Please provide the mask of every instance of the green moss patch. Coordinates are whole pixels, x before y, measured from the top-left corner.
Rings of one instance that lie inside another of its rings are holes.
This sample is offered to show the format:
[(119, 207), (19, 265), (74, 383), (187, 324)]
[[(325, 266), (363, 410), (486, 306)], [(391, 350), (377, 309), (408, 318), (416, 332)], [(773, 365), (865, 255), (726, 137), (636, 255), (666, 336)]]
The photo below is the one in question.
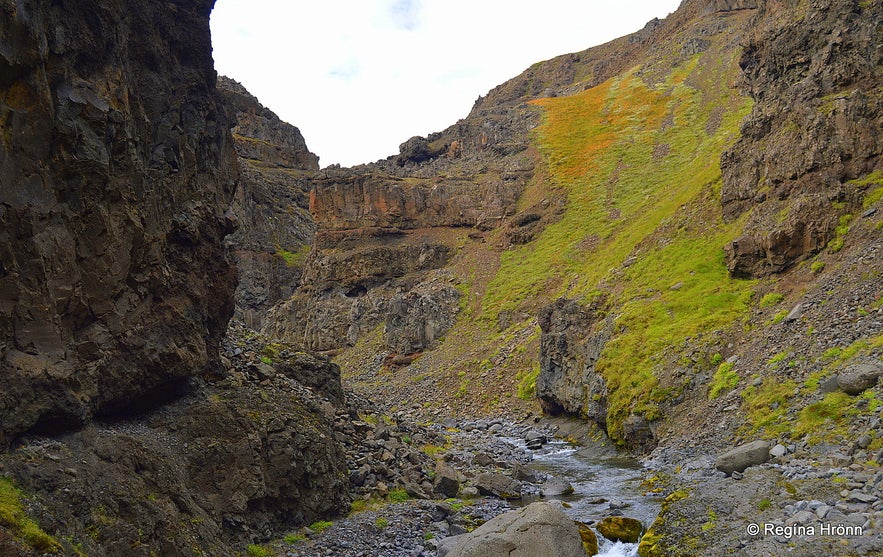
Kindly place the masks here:
[[(720, 152), (737, 136), (739, 123), (751, 105), (726, 88), (703, 92), (686, 84), (690, 75), (700, 71), (698, 57), (674, 70), (667, 81), (651, 87), (631, 72), (575, 96), (534, 101), (544, 110), (544, 121), (536, 135), (552, 184), (567, 195), (566, 211), (559, 221), (548, 226), (533, 242), (502, 253), (499, 271), (488, 285), (481, 316), (490, 323), (502, 312), (517, 310), (537, 297), (569, 296), (589, 301), (603, 294), (615, 319), (615, 333), (604, 349), (596, 367), (607, 383), (609, 396), (608, 430), (615, 439), (621, 435), (620, 424), (630, 413), (639, 413), (652, 420), (661, 416), (658, 404), (651, 395), (659, 389), (656, 371), (662, 367), (661, 354), (688, 339), (728, 327), (747, 314), (754, 282), (732, 280), (727, 274), (722, 247), (739, 233), (741, 223), (724, 224), (720, 214)], [(713, 107), (709, 96), (728, 109), (713, 135), (705, 132)]]
[(4, 477), (0, 477), (0, 525), (9, 529), (12, 535), (16, 537), (37, 551), (45, 553), (57, 553), (61, 552), (61, 546), (57, 540), (42, 530), (36, 522), (27, 515), (22, 504), (22, 492), (13, 485), (12, 481)]
[(725, 362), (720, 364), (712, 379), (709, 394), (709, 399), (716, 399), (723, 393), (732, 389), (738, 384), (739, 378), (738, 374), (733, 369), (733, 363)]

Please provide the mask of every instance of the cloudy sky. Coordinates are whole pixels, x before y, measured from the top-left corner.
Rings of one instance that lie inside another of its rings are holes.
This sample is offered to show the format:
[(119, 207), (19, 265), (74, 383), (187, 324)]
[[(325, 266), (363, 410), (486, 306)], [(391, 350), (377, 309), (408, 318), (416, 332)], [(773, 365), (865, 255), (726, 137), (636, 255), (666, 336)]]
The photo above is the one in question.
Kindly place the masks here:
[(676, 9), (680, 0), (531, 0), (217, 0), (211, 19), (215, 62), (218, 72), (237, 80), (284, 120), (298, 126), (323, 167), (337, 162), (346, 166), (374, 161), (398, 153), (398, 145), (411, 137), (442, 130), (467, 115), (477, 97), (539, 61), (596, 45), (639, 29), (653, 17), (662, 18)]

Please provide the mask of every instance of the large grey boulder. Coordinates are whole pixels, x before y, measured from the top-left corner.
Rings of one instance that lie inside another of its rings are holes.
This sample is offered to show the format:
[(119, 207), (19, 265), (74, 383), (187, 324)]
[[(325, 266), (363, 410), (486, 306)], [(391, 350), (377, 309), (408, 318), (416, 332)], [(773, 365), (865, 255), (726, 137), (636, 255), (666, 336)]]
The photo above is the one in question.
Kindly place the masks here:
[(439, 461), (436, 466), (433, 487), (433, 491), (447, 497), (456, 497), (460, 488), (460, 482), (457, 472), (450, 466), (443, 461)]
[(484, 473), (477, 476), (474, 481), (474, 485), (482, 495), (491, 495), (507, 500), (520, 499), (522, 492), (522, 486), (520, 482), (510, 477), (501, 474), (491, 473)]
[(549, 479), (541, 486), (541, 494), (545, 497), (552, 497), (572, 494), (574, 491), (573, 485), (563, 479), (554, 477)]
[(854, 396), (860, 394), (867, 389), (873, 387), (877, 382), (883, 370), (881, 366), (870, 363), (863, 363), (850, 366), (837, 376), (838, 387), (844, 392)]
[(560, 504), (556, 502), (537, 502), (522, 508), (499, 515), (472, 532), (462, 536), (446, 557), (535, 557), (544, 556), (567, 557), (586, 557), (578, 527), (564, 512)]
[(744, 444), (729, 451), (721, 455), (717, 458), (715, 467), (729, 476), (734, 472), (742, 472), (749, 467), (767, 462), (770, 457), (770, 447), (768, 442), (759, 440)]

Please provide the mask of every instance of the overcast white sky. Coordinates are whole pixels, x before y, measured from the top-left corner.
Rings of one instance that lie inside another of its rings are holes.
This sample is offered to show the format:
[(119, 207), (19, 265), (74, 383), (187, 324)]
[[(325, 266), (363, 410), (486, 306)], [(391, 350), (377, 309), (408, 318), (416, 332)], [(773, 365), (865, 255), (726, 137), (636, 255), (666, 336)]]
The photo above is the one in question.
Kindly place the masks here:
[(411, 137), (442, 130), (467, 115), (474, 101), (493, 87), (519, 74), (533, 63), (566, 53), (579, 51), (642, 28), (653, 17), (663, 18), (676, 9), (681, 0), (425, 0), (217, 0), (211, 20), (216, 70), (239, 81), (264, 104), (284, 120), (299, 127), (312, 151), (320, 156), (320, 165), (368, 163), (398, 153), (398, 145)]

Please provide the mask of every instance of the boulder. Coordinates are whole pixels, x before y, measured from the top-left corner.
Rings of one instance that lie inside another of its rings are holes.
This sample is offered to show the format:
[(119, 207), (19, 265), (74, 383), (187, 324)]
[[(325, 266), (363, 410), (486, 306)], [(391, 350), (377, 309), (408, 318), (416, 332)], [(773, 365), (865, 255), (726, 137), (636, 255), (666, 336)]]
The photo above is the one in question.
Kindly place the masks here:
[(437, 557), (447, 557), (456, 546), (462, 541), (466, 534), (458, 534), (460, 535), (449, 536), (437, 542)]
[(547, 437), (543, 434), (535, 430), (530, 430), (525, 436), (526, 448), (533, 450), (539, 450), (542, 446), (548, 442)]
[(313, 389), (329, 400), (337, 407), (342, 407), (345, 401), (340, 374), (340, 368), (327, 357), (298, 350), (290, 345), (280, 345), (286, 348), (274, 361), (275, 370)]
[(474, 485), (482, 495), (490, 495), (509, 500), (520, 499), (522, 491), (521, 483), (510, 477), (501, 474), (491, 473), (484, 473), (477, 476), (474, 481)]
[(845, 393), (855, 396), (872, 387), (876, 384), (883, 370), (879, 365), (868, 363), (861, 363), (849, 367), (837, 376), (838, 387)]
[(517, 510), (502, 514), (489, 521), (474, 531), (461, 537), (446, 557), (533, 557), (544, 556), (567, 557), (586, 557), (579, 528), (564, 512), (560, 504), (549, 502), (538, 502)]
[(569, 495), (573, 493), (574, 489), (572, 485), (564, 479), (556, 478), (551, 478), (542, 485), (541, 491), (541, 495), (545, 497), (552, 497), (556, 496)]
[(456, 497), (460, 488), (460, 482), (457, 472), (449, 465), (442, 461), (436, 463), (435, 476), (433, 483), (433, 491), (447, 497)]
[(612, 541), (621, 541), (627, 543), (637, 543), (645, 530), (644, 526), (639, 520), (627, 517), (617, 516), (609, 516), (600, 521), (596, 526), (597, 530), (606, 538)]
[(730, 476), (733, 472), (742, 472), (749, 467), (767, 462), (770, 457), (770, 445), (765, 441), (759, 440), (744, 444), (729, 451), (719, 456), (716, 461), (715, 468)]
[(599, 549), (599, 545), (597, 537), (595, 533), (588, 525), (581, 522), (576, 522), (578, 527), (583, 546), (587, 555), (596, 555)]
[(512, 469), (512, 477), (519, 481), (532, 483), (536, 483), (538, 479), (537, 478), (535, 473), (524, 465), (520, 463), (516, 462)]

